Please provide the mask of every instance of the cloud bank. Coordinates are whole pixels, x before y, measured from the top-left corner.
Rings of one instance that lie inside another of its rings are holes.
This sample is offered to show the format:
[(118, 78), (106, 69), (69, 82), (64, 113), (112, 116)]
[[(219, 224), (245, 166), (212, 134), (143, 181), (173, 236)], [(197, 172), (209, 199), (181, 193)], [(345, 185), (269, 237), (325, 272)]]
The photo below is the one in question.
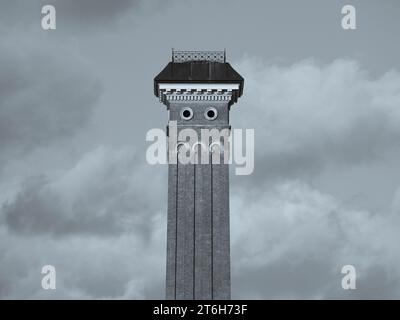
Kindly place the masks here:
[[(258, 193), (256, 199), (250, 195), (251, 201), (246, 200), (246, 194), (242, 197), (233, 197), (232, 205), (233, 273), (235, 294), (236, 298), (281, 298), (286, 299), (301, 298), (305, 299), (360, 298), (364, 299), (383, 298), (394, 298), (400, 296), (400, 274), (399, 270), (400, 258), (396, 244), (399, 236), (397, 231), (400, 220), (399, 211), (374, 213), (347, 208), (331, 195), (324, 194), (299, 181), (290, 181)], [(342, 277), (341, 270), (344, 265), (353, 265), (357, 272), (357, 290), (349, 292), (342, 289), (341, 284)]]
[(0, 56), (0, 144), (2, 151), (0, 155), (0, 161), (31, 151), (36, 148), (58, 142), (75, 134), (89, 119), (102, 91), (101, 84), (92, 70), (76, 57), (67, 55), (72, 52), (65, 50), (65, 56), (54, 56), (41, 49), (34, 49), (28, 46), (22, 46), (21, 52), (16, 53), (9, 49), (3, 47)]
[(384, 153), (398, 146), (400, 131), (400, 74), (394, 70), (388, 72), (377, 78), (373, 78), (354, 60), (339, 59), (327, 64), (319, 64), (311, 60), (302, 61), (288, 67), (266, 64), (256, 59), (244, 59), (236, 65), (246, 80), (246, 92), (240, 103), (240, 110), (233, 109), (233, 118), (238, 120), (236, 126), (256, 129), (256, 175), (263, 179), (267, 177), (285, 178), (314, 174), (330, 163), (349, 165), (373, 162)]
[[(41, 176), (28, 178), (15, 196), (4, 203), (1, 210), (0, 245), (0, 262), (2, 266), (0, 297), (5, 298), (118, 298), (144, 298), (148, 296), (162, 297), (162, 285), (164, 253), (165, 215), (163, 211), (165, 196), (160, 188), (166, 184), (162, 176), (146, 181), (145, 177), (151, 175), (152, 168), (138, 166), (140, 159), (131, 148), (115, 149), (100, 147), (83, 156), (76, 165), (53, 179)], [(55, 296), (42, 290), (38, 281), (41, 267), (46, 264), (55, 265), (60, 281)], [(160, 200), (154, 201), (154, 192)], [(13, 264), (19, 265), (13, 270)]]

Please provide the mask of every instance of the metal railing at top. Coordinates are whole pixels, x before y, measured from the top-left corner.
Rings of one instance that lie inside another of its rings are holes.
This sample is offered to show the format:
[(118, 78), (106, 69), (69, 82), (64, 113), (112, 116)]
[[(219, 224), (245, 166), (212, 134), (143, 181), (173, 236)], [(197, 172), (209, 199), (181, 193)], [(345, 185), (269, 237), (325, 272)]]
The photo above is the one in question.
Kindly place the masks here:
[(172, 49), (172, 62), (176, 63), (180, 63), (194, 61), (205, 61), (225, 63), (226, 61), (226, 51), (179, 51)]

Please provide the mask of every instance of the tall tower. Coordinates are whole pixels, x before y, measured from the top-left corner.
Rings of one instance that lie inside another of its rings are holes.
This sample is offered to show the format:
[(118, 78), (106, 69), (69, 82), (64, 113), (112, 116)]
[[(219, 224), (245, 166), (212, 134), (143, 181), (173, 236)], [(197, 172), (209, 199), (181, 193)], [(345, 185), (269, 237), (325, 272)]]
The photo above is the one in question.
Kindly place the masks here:
[[(226, 61), (225, 51), (172, 51), (172, 61), (154, 78), (154, 93), (167, 108), (169, 112), (168, 135), (169, 174), (168, 181), (167, 267), (166, 280), (166, 299), (230, 299), (230, 255), (229, 210), (229, 169), (227, 159), (229, 148), (227, 141), (230, 129), (229, 120), (230, 107), (242, 95), (244, 80)], [(185, 129), (190, 129), (198, 135), (199, 142), (184, 138)], [(203, 133), (208, 130), (217, 129), (219, 134), (204, 138)], [(186, 162), (180, 161), (179, 155), (190, 155), (194, 161)]]

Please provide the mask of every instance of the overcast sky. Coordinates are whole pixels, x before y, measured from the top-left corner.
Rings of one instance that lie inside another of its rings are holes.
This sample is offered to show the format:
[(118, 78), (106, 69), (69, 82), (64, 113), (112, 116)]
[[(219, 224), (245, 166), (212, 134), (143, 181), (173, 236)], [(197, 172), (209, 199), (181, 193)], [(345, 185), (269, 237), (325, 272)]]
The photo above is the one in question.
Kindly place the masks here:
[[(153, 78), (169, 61), (172, 49), (227, 50), (227, 59), (245, 79), (244, 95), (230, 111), (233, 128), (255, 128), (255, 172), (249, 176), (231, 176), (232, 298), (279, 299), (317, 299), (400, 298), (400, 169), (400, 70), (399, 55), (400, 3), (396, 0), (377, 1), (285, 0), (202, 0), (1, 0), (0, 8), (0, 298), (78, 299), (109, 298), (164, 298), (166, 242), (167, 166), (149, 166), (145, 161), (146, 131), (152, 128), (166, 128), (168, 113), (153, 94)], [(52, 3), (57, 11), (57, 30), (45, 31), (41, 28), (41, 7)], [(346, 4), (353, 4), (357, 11), (357, 30), (343, 30), (341, 26), (341, 7)], [(42, 290), (41, 267), (54, 264), (57, 272), (57, 290)], [(357, 290), (342, 290), (341, 267), (350, 264), (357, 270)]]

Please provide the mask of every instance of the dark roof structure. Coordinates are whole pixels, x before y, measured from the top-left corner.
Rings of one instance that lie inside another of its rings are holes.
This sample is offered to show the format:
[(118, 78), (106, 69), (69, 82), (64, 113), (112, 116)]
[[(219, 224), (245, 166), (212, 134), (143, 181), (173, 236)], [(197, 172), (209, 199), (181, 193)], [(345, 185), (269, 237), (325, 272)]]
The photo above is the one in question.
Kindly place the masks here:
[(163, 83), (216, 83), (239, 84), (238, 97), (242, 96), (244, 80), (232, 67), (230, 64), (225, 61), (225, 52), (223, 51), (210, 52), (182, 51), (173, 51), (172, 60), (154, 79), (154, 93), (158, 98), (159, 94), (158, 89), (158, 84)]

